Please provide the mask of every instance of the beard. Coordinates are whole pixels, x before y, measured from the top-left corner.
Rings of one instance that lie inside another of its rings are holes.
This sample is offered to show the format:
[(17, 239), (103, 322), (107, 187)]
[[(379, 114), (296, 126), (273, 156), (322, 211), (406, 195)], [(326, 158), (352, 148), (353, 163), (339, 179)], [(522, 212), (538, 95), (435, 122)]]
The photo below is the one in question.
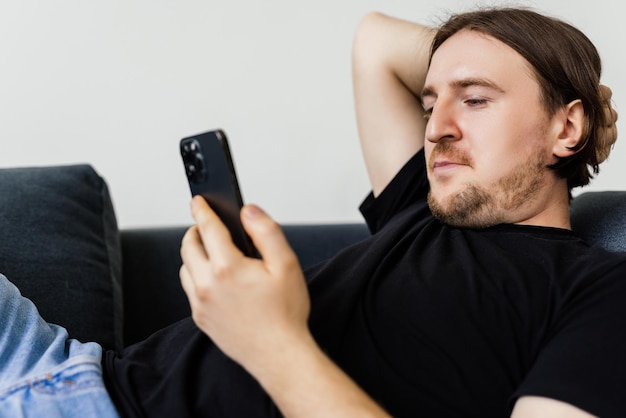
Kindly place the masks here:
[[(480, 229), (504, 223), (513, 223), (519, 220), (514, 218), (516, 211), (533, 199), (544, 183), (546, 170), (549, 170), (545, 155), (538, 150), (525, 161), (514, 167), (512, 171), (488, 187), (482, 186), (469, 182), (461, 191), (439, 200), (431, 189), (428, 195), (428, 204), (434, 216), (441, 221), (451, 226), (476, 229)], [(433, 155), (437, 153), (433, 149)]]

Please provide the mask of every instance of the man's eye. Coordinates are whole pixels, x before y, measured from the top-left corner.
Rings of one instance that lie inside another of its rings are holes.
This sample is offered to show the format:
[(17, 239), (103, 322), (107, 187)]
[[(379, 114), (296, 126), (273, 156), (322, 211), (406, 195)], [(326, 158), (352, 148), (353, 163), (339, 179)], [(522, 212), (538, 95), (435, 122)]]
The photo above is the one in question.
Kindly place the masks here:
[(474, 107), (481, 106), (487, 103), (487, 100), (482, 98), (471, 98), (473, 99), (469, 99), (465, 100), (465, 104), (470, 105), (468, 106)]
[(431, 119), (430, 118), (432, 114), (432, 108), (430, 109), (424, 109), (424, 114), (423, 116), (425, 120)]

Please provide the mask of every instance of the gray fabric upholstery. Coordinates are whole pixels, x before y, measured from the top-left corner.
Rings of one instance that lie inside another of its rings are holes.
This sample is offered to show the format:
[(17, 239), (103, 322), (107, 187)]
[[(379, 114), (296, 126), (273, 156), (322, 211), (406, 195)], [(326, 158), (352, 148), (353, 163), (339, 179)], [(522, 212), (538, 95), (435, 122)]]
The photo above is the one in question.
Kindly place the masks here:
[(606, 191), (604, 192), (587, 192), (576, 197), (572, 202), (571, 211), (572, 229), (578, 234), (589, 242), (598, 244), (611, 251), (626, 251), (626, 191)]
[(107, 186), (103, 179), (89, 165), (40, 167), (0, 169), (0, 271), (21, 290), (22, 294), (31, 299), (47, 321), (64, 325), (73, 337), (85, 341), (96, 341), (109, 348), (122, 346), (121, 257), (117, 225)]

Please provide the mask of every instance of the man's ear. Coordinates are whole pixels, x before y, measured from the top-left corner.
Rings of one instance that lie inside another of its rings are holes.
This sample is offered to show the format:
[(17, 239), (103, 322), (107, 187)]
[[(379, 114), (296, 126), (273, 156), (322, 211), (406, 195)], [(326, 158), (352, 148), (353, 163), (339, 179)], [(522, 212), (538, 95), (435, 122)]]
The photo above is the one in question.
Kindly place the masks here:
[(580, 145), (585, 127), (585, 114), (581, 99), (577, 99), (566, 105), (559, 114), (560, 116), (557, 121), (558, 125), (557, 129), (559, 130), (553, 149), (553, 154), (558, 157), (567, 157), (572, 155), (579, 151), (581, 147)]

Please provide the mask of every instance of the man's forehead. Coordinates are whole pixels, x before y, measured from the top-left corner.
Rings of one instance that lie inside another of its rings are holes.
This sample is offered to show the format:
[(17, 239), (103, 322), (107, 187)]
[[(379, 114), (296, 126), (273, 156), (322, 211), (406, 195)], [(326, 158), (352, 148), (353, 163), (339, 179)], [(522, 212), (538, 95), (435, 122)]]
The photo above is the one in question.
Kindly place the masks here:
[(524, 77), (530, 77), (535, 80), (534, 72), (529, 62), (515, 50), (501, 41), (485, 33), (465, 29), (455, 34), (442, 43), (438, 49), (434, 52), (426, 75), (425, 87), (432, 89), (435, 84), (443, 82), (447, 84), (451, 83), (460, 85), (466, 80), (482, 80), (486, 83), (478, 84), (491, 84), (502, 87), (499, 78), (510, 77), (518, 74)]

